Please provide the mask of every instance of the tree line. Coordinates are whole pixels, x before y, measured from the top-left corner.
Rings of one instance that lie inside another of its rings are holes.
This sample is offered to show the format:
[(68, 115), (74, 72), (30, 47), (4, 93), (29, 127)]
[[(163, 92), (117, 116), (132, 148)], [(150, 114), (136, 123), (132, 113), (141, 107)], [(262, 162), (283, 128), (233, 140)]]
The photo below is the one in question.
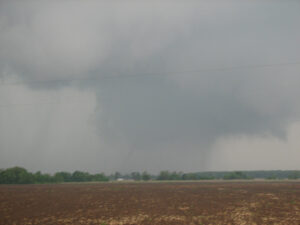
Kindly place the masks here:
[(104, 181), (109, 181), (109, 179), (104, 173), (94, 174), (89, 174), (88, 172), (76, 171), (72, 173), (66, 172), (58, 172), (52, 175), (50, 174), (38, 172), (34, 173), (29, 172), (25, 169), (21, 167), (14, 167), (3, 170), (0, 170), (0, 184), (23, 184), (46, 183), (51, 183), (74, 182), (81, 182)]
[(74, 182), (104, 182), (118, 180), (124, 180), (145, 181), (154, 180), (163, 181), (196, 180), (207, 180), (222, 179), (226, 180), (243, 179), (300, 179), (300, 171), (292, 170), (294, 171), (283, 171), (279, 170), (269, 171), (246, 171), (216, 172), (206, 172), (188, 173), (178, 172), (162, 171), (157, 175), (152, 175), (145, 171), (141, 173), (139, 172), (126, 173), (124, 174), (117, 172), (108, 176), (103, 173), (89, 174), (91, 173), (80, 171), (74, 171), (73, 173), (67, 172), (59, 172), (52, 174), (38, 172), (32, 173), (21, 167), (12, 167), (14, 168), (0, 169), (0, 184), (34, 184), (51, 183)]

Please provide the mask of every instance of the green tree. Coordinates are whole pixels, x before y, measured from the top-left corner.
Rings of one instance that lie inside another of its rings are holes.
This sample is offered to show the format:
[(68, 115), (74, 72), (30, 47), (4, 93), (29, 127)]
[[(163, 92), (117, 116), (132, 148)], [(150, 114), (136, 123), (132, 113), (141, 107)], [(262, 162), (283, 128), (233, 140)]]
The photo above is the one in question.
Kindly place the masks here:
[(104, 173), (98, 173), (100, 174), (96, 174), (92, 175), (92, 180), (95, 181), (109, 181), (109, 178), (107, 176), (106, 177)]
[(185, 180), (196, 180), (197, 179), (197, 175), (194, 173), (186, 173), (182, 175), (182, 179)]
[(184, 175), (180, 172), (178, 173), (174, 171), (174, 173), (173, 171), (170, 175), (170, 178), (168, 179), (173, 180), (181, 180), (182, 179), (182, 175)]
[(0, 183), (5, 184), (25, 184), (34, 183), (34, 176), (25, 169), (20, 167), (12, 167), (14, 168), (9, 168), (0, 172)]
[(75, 171), (72, 175), (72, 181), (77, 182), (82, 182), (91, 181), (92, 179), (91, 175), (89, 173), (80, 171)]
[(288, 179), (299, 179), (300, 177), (300, 172), (298, 171), (294, 171), (292, 172), (288, 175)]
[(58, 172), (54, 174), (53, 181), (57, 183), (59, 183), (64, 182), (64, 178), (62, 174)]
[(34, 182), (37, 183), (50, 183), (55, 182), (55, 181), (54, 177), (49, 174), (43, 174), (39, 171), (35, 173), (34, 176)]
[(247, 175), (240, 171), (236, 171), (234, 172), (228, 173), (224, 175), (223, 179), (229, 180), (234, 179), (249, 179), (251, 178), (247, 176)]
[(166, 170), (165, 171), (161, 171), (157, 178), (159, 180), (170, 180), (170, 172)]
[(148, 174), (145, 170), (142, 174), (142, 180), (146, 181), (150, 180), (151, 177), (150, 174)]
[(116, 173), (115, 171), (114, 178), (116, 181), (117, 179), (122, 177), (121, 173), (117, 171)]
[(62, 177), (64, 183), (65, 182), (71, 182), (72, 180), (72, 174), (68, 172), (62, 172), (64, 171), (55, 173), (55, 176)]
[(139, 172), (132, 172), (131, 174), (131, 178), (136, 181), (140, 181), (142, 176), (141, 175)]

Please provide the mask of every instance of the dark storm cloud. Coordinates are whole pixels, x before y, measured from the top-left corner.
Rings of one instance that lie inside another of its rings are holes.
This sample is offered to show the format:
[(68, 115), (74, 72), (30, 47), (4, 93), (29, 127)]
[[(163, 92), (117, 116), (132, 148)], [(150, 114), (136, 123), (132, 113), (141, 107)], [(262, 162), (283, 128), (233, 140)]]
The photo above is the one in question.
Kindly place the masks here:
[[(276, 64), (300, 61), (300, 33), (298, 26), (300, 4), (295, 1), (284, 2), (280, 1), (212, 1), (208, 3), (203, 1), (191, 1), (184, 3), (177, 1), (152, 2), (116, 1), (112, 3), (100, 2), (47, 1), (38, 3), (34, 1), (21, 2), (3, 1), (0, 8), (0, 66), (1, 72), (0, 77), (5, 82), (13, 82), (20, 81), (34, 90), (59, 90), (72, 87), (93, 92), (96, 96), (97, 107), (92, 112), (94, 131), (105, 144), (106, 152), (96, 152), (97, 145), (93, 146), (89, 155), (89, 143), (86, 143), (86, 151), (81, 153), (90, 157), (108, 158), (109, 151), (116, 151), (111, 158), (124, 157), (121, 161), (116, 160), (114, 168), (129, 170), (136, 169), (172, 169), (193, 170), (209, 168), (210, 150), (217, 138), (235, 135), (259, 136), (269, 134), (284, 139), (287, 126), (300, 118), (298, 98), (299, 94), (299, 65), (278, 66)], [(270, 67), (250, 67), (265, 64), (275, 64)], [(249, 65), (249, 68), (233, 68)], [(89, 164), (83, 163), (87, 169)], [(70, 164), (69, 168), (77, 167)], [(200, 72), (187, 72), (197, 70)]]

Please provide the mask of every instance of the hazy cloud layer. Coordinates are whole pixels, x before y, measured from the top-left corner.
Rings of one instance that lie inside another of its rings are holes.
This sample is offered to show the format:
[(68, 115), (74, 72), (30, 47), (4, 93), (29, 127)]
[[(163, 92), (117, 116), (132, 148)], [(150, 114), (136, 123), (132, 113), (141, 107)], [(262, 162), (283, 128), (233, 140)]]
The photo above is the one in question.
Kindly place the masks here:
[[(256, 169), (289, 168), (288, 160), (282, 160), (282, 154), (274, 154), (280, 163), (274, 165), (266, 155), (283, 148), (289, 148), (291, 128), (297, 125), (300, 115), (299, 91), (300, 79), (300, 65), (275, 65), (281, 63), (300, 62), (300, 31), (298, 27), (300, 3), (296, 1), (217, 1), (190, 1), (186, 3), (178, 1), (155, 1), (150, 3), (134, 1), (95, 2), (59, 1), (28, 1), (24, 2), (2, 1), (0, 6), (0, 103), (0, 167), (23, 165), (30, 169), (40, 169), (49, 171), (82, 169), (91, 171), (144, 170), (157, 171), (163, 169), (179, 170), (238, 169), (239, 165), (246, 165), (244, 169), (255, 169), (250, 161), (262, 157)], [(252, 139), (258, 140), (254, 146), (255, 150), (247, 147)], [(245, 152), (251, 160), (247, 161), (239, 152)], [(270, 65), (269, 67), (251, 67), (251, 65)], [(228, 146), (235, 146), (235, 150), (230, 151)], [(229, 155), (240, 155), (234, 160)], [(297, 141), (293, 139), (293, 147)]]

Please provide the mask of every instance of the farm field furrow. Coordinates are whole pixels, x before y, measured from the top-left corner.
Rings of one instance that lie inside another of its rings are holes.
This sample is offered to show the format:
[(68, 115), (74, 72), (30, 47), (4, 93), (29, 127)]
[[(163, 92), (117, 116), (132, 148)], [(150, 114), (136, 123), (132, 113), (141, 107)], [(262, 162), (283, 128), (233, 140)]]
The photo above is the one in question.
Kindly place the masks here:
[(204, 182), (134, 183), (111, 183), (65, 184), (23, 185), (0, 185), (0, 225), (14, 224), (19, 225), (42, 225), (53, 224), (58, 225), (75, 224), (101, 225), (116, 224), (179, 224), (215, 224), (258, 225), (267, 224), (300, 225), (300, 182)]

